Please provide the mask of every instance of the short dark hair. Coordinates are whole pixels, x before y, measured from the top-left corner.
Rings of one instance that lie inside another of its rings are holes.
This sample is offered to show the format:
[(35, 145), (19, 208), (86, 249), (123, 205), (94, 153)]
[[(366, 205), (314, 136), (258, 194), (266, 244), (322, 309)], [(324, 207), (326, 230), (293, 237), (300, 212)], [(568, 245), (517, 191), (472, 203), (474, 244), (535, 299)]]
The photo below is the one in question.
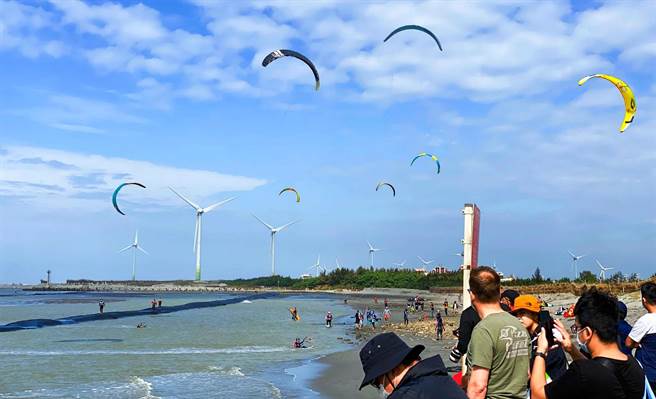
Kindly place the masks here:
[(656, 305), (656, 283), (650, 281), (642, 284), (640, 288), (641, 292), (641, 296), (651, 305)]
[(498, 302), (500, 298), (500, 278), (494, 269), (486, 266), (480, 266), (472, 270), (470, 275), (469, 282), (471, 292), (475, 295), (480, 302), (485, 303), (491, 303)]
[(605, 343), (617, 342), (618, 331), (617, 327), (619, 315), (617, 299), (610, 294), (596, 289), (596, 287), (592, 287), (581, 295), (576, 304), (574, 309), (574, 313), (579, 323), (583, 327), (590, 327), (597, 335), (600, 340)]

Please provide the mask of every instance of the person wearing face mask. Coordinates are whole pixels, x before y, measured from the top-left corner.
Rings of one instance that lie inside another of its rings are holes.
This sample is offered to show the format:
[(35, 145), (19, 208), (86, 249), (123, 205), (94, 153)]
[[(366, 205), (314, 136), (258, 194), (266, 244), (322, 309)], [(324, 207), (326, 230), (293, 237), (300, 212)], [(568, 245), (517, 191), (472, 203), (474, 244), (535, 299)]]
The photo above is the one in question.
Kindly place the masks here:
[(420, 354), (426, 348), (422, 345), (409, 346), (394, 333), (390, 332), (377, 335), (367, 342), (360, 352), (360, 358), (365, 375), (359, 388), (359, 390), (368, 385), (378, 389), (380, 398), (400, 399), (426, 399), (430, 398), (449, 399), (466, 399), (464, 392), (460, 389), (449, 375), (443, 362), (439, 355), (422, 360)]
[[(574, 308), (575, 321), (572, 332), (578, 345), (573, 345), (569, 332), (561, 322), (556, 320), (555, 325), (560, 334), (554, 338), (564, 350), (570, 354), (573, 360), (568, 369), (561, 377), (547, 384), (545, 376), (546, 362), (551, 353), (544, 329), (538, 338), (538, 343), (530, 380), (531, 399), (589, 398), (600, 399), (642, 399), (645, 392), (645, 374), (636, 360), (620, 351), (617, 340), (617, 327), (618, 313), (617, 300), (609, 294), (593, 288), (582, 294)], [(591, 360), (584, 356), (578, 348), (581, 347), (591, 354)]]

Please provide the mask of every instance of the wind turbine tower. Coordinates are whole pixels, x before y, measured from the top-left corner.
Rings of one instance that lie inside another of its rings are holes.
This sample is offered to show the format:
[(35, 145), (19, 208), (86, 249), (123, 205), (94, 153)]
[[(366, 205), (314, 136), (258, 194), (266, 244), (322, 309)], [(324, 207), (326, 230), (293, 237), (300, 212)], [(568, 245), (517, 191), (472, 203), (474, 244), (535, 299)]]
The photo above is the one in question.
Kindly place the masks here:
[(595, 260), (598, 265), (600, 269), (600, 271), (599, 276), (602, 281), (606, 280), (606, 275), (605, 273), (606, 271), (614, 269), (614, 267), (606, 267), (602, 265), (599, 261), (595, 259)]
[(203, 214), (207, 213), (235, 199), (235, 197), (232, 197), (204, 208), (203, 208), (186, 198), (171, 187), (168, 188), (196, 211), (196, 220), (194, 242), (194, 251), (196, 255), (196, 266), (195, 281), (199, 282), (201, 279), (201, 243), (202, 221)]
[(278, 227), (274, 227), (268, 224), (254, 214), (252, 215), (261, 223), (270, 230), (271, 240), (271, 258), (272, 276), (275, 275), (275, 235), (279, 232), (292, 225), (298, 222), (298, 220), (294, 221)]
[(572, 268), (574, 272), (574, 280), (575, 280), (579, 277), (578, 274), (577, 261), (586, 256), (587, 255), (576, 255), (574, 254), (570, 251), (568, 251), (569, 254), (572, 260)]
[(375, 248), (367, 241), (367, 243), (369, 247), (370, 262), (370, 266), (373, 267), (374, 265), (374, 253), (382, 250), (383, 249)]
[(317, 259), (317, 262), (308, 269), (315, 269), (316, 271), (316, 276), (318, 277), (322, 268), (325, 272), (325, 268), (320, 265), (320, 254)]
[(120, 250), (119, 253), (121, 253), (131, 249), (133, 250), (132, 276), (132, 281), (136, 281), (136, 253), (138, 249), (140, 251), (147, 255), (149, 255), (140, 245), (139, 247), (138, 238), (138, 231), (136, 231), (135, 234), (134, 240), (132, 244)]

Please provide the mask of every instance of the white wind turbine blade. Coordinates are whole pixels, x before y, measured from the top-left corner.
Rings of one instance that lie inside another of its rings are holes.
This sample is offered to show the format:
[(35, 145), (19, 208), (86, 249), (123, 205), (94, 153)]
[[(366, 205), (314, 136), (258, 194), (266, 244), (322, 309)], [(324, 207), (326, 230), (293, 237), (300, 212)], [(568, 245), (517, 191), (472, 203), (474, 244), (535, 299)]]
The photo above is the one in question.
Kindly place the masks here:
[(212, 210), (236, 199), (236, 197), (232, 197), (217, 203), (209, 206), (203, 209), (205, 213), (212, 211)]
[(117, 252), (120, 253), (124, 252), (126, 251), (133, 247), (133, 245), (130, 245), (124, 248)]
[(567, 252), (569, 253), (572, 258), (577, 258), (577, 256), (572, 253), (572, 252), (568, 250)]
[(135, 232), (134, 244), (135, 246), (138, 245), (138, 230), (136, 231)]
[(149, 253), (141, 247), (140, 246), (136, 246), (136, 248), (142, 252), (147, 255), (149, 255)]
[(595, 261), (597, 263), (599, 267), (603, 269), (604, 267), (596, 258)]
[(300, 221), (301, 220), (296, 220), (274, 229), (278, 232), (279, 232), (292, 225)]
[(369, 250), (371, 251), (375, 250), (374, 249), (370, 242), (368, 241), (367, 240), (368, 247), (369, 245)]
[(274, 231), (274, 227), (265, 222), (254, 214), (251, 215), (256, 218), (256, 219), (270, 230)]
[(587, 254), (583, 254), (585, 255), (581, 255), (577, 257), (577, 261), (579, 259), (583, 259), (582, 258), (587, 256)]
[(196, 210), (198, 211), (202, 209), (202, 208), (185, 197), (169, 186), (169, 189), (174, 192), (177, 196), (187, 203)]

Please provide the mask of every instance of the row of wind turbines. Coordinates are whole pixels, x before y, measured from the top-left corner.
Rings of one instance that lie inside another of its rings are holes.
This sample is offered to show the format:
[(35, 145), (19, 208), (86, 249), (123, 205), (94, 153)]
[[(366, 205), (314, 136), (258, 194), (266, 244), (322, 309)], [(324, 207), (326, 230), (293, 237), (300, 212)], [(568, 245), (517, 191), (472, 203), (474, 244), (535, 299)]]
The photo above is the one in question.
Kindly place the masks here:
[[(587, 256), (587, 254), (581, 255), (576, 255), (570, 251), (568, 252), (572, 260), (572, 268), (574, 272), (574, 279), (579, 278), (578, 271), (577, 262), (581, 259)], [(595, 261), (598, 266), (600, 270), (599, 277), (601, 281), (606, 280), (606, 272), (610, 270), (614, 269), (614, 267), (608, 267), (601, 264), (596, 258)]]
[[(196, 260), (195, 281), (201, 281), (201, 253), (202, 231), (202, 216), (236, 199), (236, 197), (232, 197), (206, 207), (202, 207), (189, 199), (171, 187), (168, 188), (186, 203), (194, 209), (196, 217), (193, 250), (196, 256)], [(277, 234), (301, 220), (296, 220), (277, 227), (270, 225), (253, 213), (252, 216), (268, 229), (271, 239), (270, 249), (271, 263), (271, 274), (275, 276), (275, 238)], [(119, 254), (132, 249), (133, 260), (132, 265), (132, 281), (136, 281), (136, 258), (138, 250), (139, 251), (149, 256), (148, 252), (144, 248), (140, 246), (138, 238), (138, 232), (136, 230), (133, 243), (120, 250)], [(315, 270), (317, 275), (328, 271), (326, 267), (321, 265), (320, 254), (316, 263), (308, 268)], [(371, 243), (367, 241), (369, 249), (370, 261), (370, 266), (374, 266), (374, 254), (383, 249), (374, 247)], [(419, 256), (417, 257), (425, 267), (435, 262), (432, 260), (426, 260)], [(399, 263), (393, 263), (398, 267), (404, 267), (406, 262), (405, 260)], [(336, 260), (336, 267), (341, 268), (338, 258)]]

